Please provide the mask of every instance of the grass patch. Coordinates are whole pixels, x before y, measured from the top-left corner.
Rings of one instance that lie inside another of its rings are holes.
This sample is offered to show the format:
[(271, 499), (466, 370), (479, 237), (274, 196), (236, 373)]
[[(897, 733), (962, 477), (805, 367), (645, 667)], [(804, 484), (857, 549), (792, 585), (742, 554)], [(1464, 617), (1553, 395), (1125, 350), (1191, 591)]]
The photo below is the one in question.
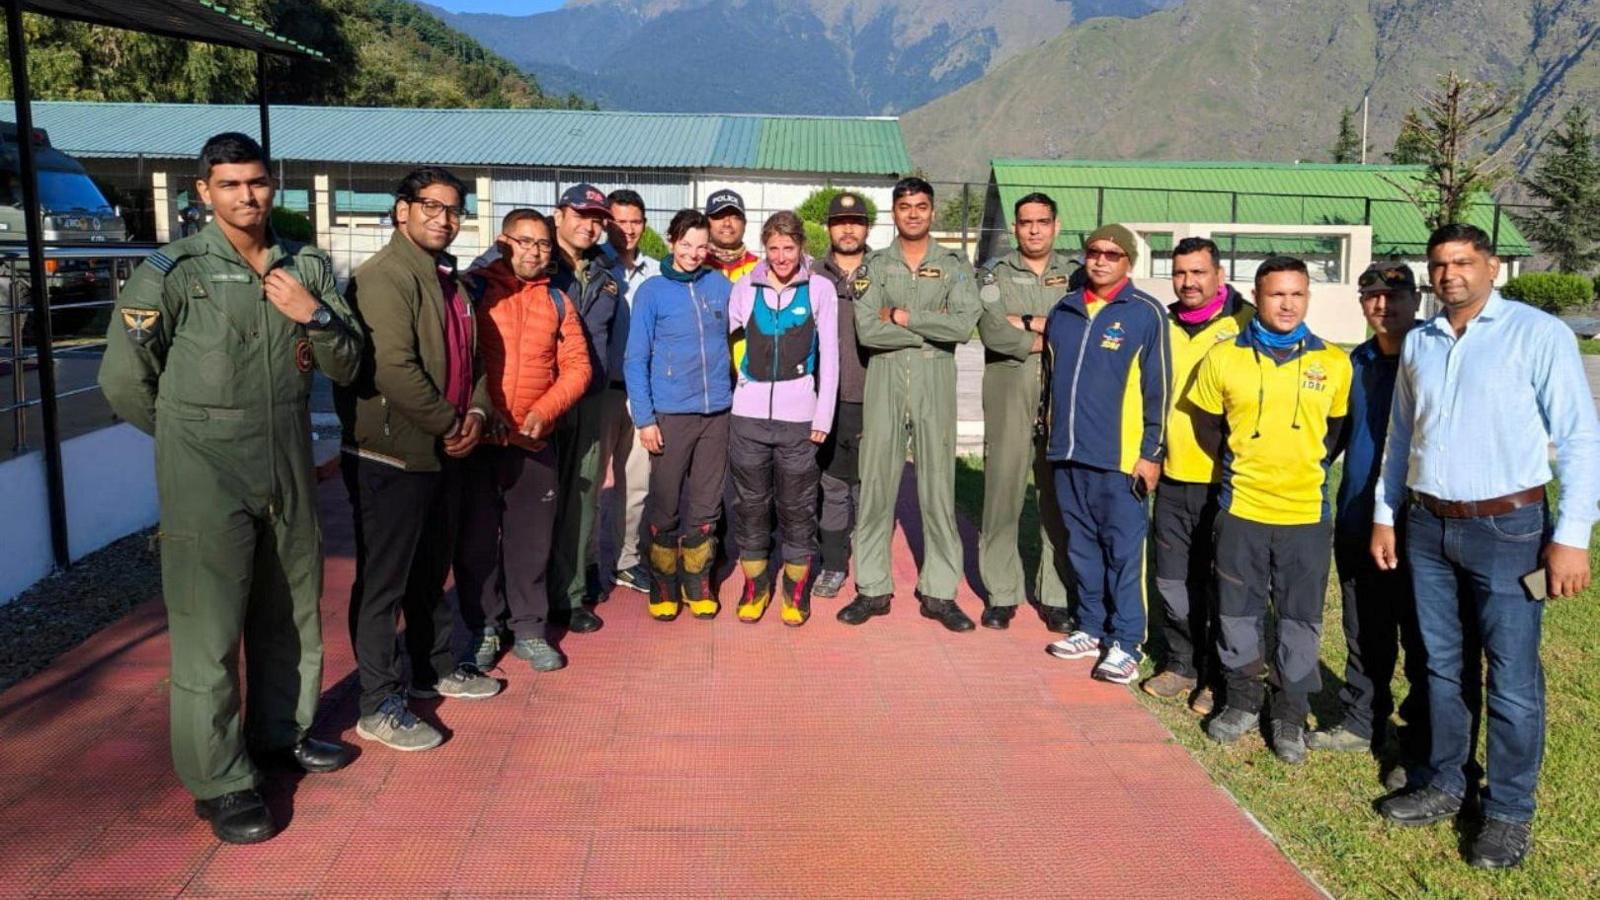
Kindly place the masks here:
[(1587, 355), (1600, 355), (1600, 338), (1580, 338), (1578, 342), (1581, 353)]
[[(1262, 822), (1296, 864), (1338, 897), (1586, 897), (1600, 894), (1600, 747), (1592, 738), (1600, 715), (1600, 621), (1595, 605), (1600, 589), (1592, 586), (1582, 597), (1550, 602), (1544, 620), (1543, 658), (1546, 666), (1548, 727), (1544, 765), (1540, 776), (1534, 852), (1520, 869), (1500, 874), (1468, 867), (1461, 856), (1461, 837), (1447, 825), (1412, 830), (1388, 826), (1371, 809), (1371, 802), (1382, 793), (1377, 763), (1366, 754), (1313, 754), (1305, 765), (1295, 768), (1280, 763), (1266, 749), (1258, 733), (1229, 748), (1211, 742), (1200, 729), (1198, 719), (1177, 702), (1165, 703), (1136, 691), (1136, 695), (1219, 784)], [(1325, 612), (1322, 654), (1324, 688), (1312, 700), (1313, 716), (1336, 716), (1345, 658), (1339, 597), (1332, 578)], [(978, 522), (981, 509), (982, 459), (962, 456), (957, 464), (957, 503), (961, 513)], [(1037, 565), (1038, 543), (1026, 544), (1035, 529), (1022, 529), (1024, 562), (1030, 571)], [(1394, 688), (1397, 701), (1405, 695), (1405, 681), (1397, 676)], [(1159, 603), (1152, 610), (1151, 634), (1158, 634)], [(1600, 572), (1600, 549), (1590, 551), (1596, 572)], [(1032, 493), (1024, 517), (1033, 514)]]

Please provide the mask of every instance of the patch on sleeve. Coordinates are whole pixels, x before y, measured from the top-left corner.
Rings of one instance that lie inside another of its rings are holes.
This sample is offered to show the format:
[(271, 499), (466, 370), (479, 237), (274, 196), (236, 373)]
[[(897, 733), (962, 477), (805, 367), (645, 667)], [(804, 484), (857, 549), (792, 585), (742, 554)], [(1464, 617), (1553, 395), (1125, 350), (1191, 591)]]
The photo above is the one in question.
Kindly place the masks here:
[(991, 270), (986, 268), (981, 268), (977, 270), (978, 282), (983, 286), (993, 285), (997, 281), (995, 273)]
[(147, 257), (146, 261), (150, 266), (163, 274), (169, 273), (175, 266), (176, 262), (162, 252), (158, 251)]
[(852, 283), (857, 296), (865, 293), (871, 285), (871, 278), (869, 269), (867, 265), (863, 264), (854, 271)]
[(314, 362), (312, 343), (304, 337), (296, 341), (294, 348), (294, 353), (296, 368), (302, 374), (308, 374), (312, 371)]
[(131, 342), (141, 347), (147, 345), (155, 336), (161, 313), (158, 309), (124, 308), (120, 311), (126, 334)]

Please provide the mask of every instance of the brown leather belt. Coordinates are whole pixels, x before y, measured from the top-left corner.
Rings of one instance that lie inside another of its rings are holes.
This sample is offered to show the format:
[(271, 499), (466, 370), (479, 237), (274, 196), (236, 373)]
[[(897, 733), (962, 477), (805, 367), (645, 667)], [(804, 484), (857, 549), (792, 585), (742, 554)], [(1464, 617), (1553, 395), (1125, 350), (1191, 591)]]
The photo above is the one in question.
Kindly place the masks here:
[(1447, 501), (1414, 491), (1413, 496), (1418, 504), (1436, 516), (1443, 518), (1473, 518), (1503, 515), (1533, 504), (1543, 502), (1545, 498), (1544, 485), (1500, 497), (1474, 501)]

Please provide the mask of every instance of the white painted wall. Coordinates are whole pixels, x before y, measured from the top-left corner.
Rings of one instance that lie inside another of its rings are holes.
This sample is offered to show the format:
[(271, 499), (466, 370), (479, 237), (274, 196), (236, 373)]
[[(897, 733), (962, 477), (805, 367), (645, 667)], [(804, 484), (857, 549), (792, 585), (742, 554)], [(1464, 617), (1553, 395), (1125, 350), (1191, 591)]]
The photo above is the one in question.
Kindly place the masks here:
[(716, 191), (726, 189), (737, 191), (745, 201), (747, 212), (746, 244), (752, 248), (758, 247), (761, 226), (768, 215), (776, 211), (796, 209), (813, 192), (825, 186), (857, 192), (871, 200), (879, 214), (868, 235), (868, 245), (875, 249), (887, 246), (894, 234), (890, 212), (892, 187), (896, 179), (859, 176), (831, 177), (823, 173), (790, 175), (777, 173), (726, 170), (702, 172), (695, 180), (693, 202), (702, 209), (706, 198)]
[[(71, 557), (77, 559), (131, 533), (155, 524), (159, 517), (154, 476), (153, 440), (129, 424), (123, 423), (68, 440), (62, 446)], [(0, 519), (0, 602), (7, 602), (53, 569), (43, 453), (34, 452), (0, 463), (0, 506), (6, 512)]]

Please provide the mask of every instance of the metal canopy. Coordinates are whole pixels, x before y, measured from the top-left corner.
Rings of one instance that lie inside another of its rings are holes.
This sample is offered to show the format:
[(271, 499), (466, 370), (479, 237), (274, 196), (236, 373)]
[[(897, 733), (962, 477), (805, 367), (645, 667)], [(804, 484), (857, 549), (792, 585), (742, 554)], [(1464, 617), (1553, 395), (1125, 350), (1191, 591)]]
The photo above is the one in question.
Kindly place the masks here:
[(232, 47), (261, 53), (322, 59), (320, 52), (269, 30), (263, 25), (228, 11), (224, 5), (203, 0), (18, 0), (22, 11), (147, 33)]

